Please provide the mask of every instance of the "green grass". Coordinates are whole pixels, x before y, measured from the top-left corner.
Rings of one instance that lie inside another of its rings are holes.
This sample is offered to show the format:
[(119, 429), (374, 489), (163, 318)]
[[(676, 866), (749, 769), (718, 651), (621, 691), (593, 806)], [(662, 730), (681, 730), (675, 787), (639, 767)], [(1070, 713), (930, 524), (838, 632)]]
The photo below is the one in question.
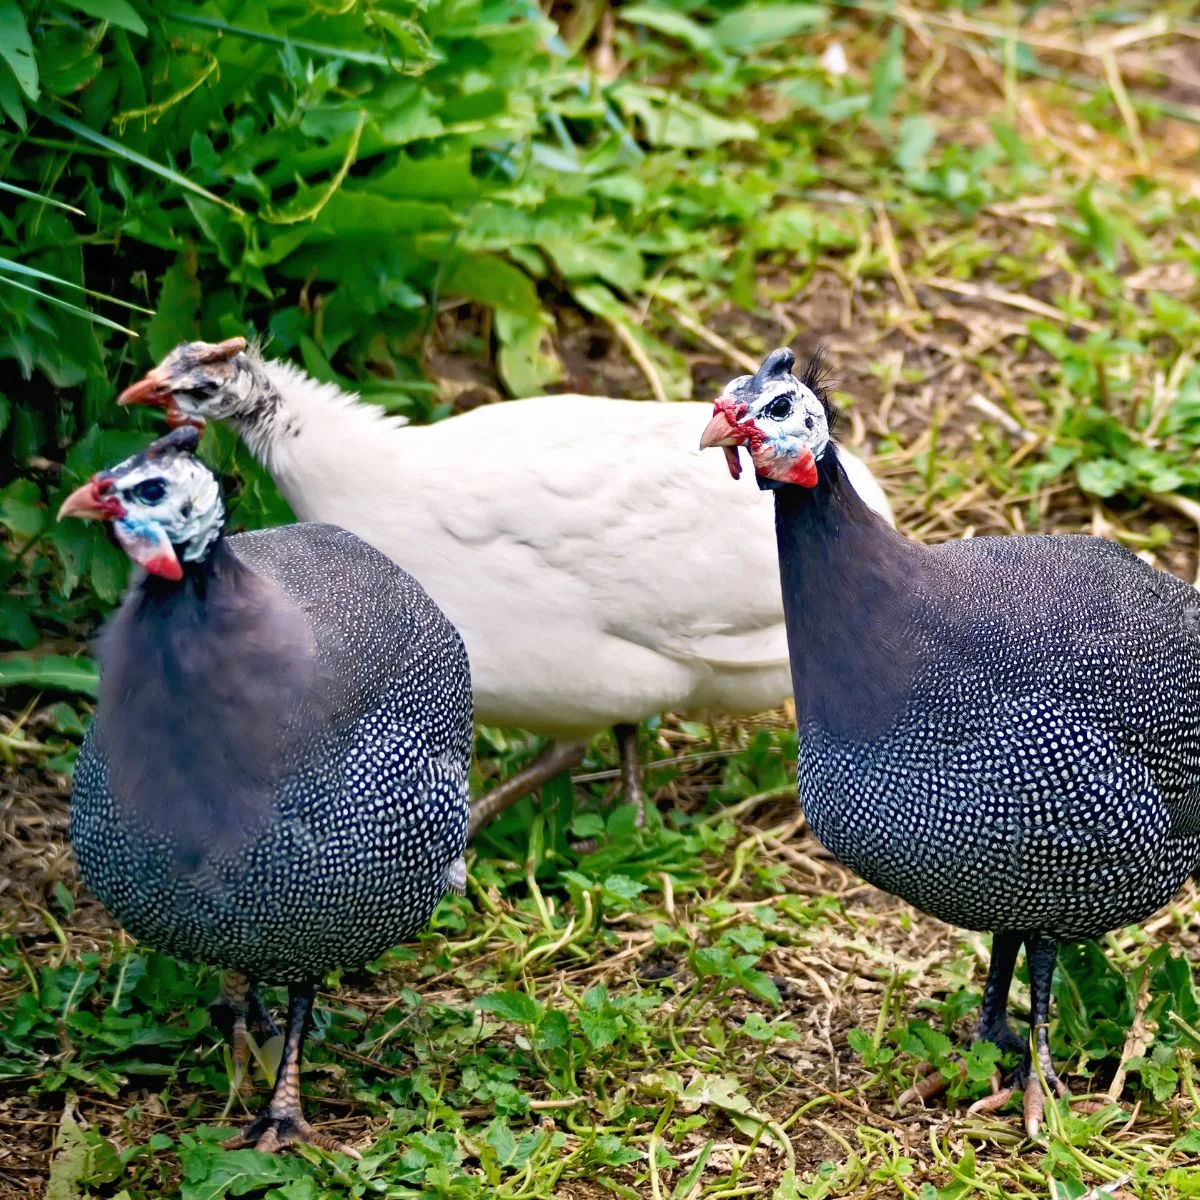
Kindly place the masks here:
[[(147, 439), (149, 419), (113, 409), (114, 390), (180, 337), (270, 329), (274, 349), (420, 420), (447, 416), (460, 398), (437, 364), (467, 364), (475, 391), (492, 400), (557, 384), (652, 397), (703, 396), (775, 344), (829, 340), (848, 411), (844, 436), (871, 456), (906, 530), (923, 540), (1032, 529), (1099, 530), (1189, 578), (1196, 572), (1200, 375), (1197, 33), (1189, 6), (582, 4), (538, 26), (519, 4), (333, 5), (313, 18), (273, 1), (274, 41), (230, 3), (181, 24), (114, 0), (23, 8), (40, 75), (19, 85), (0, 67), (0, 170), (18, 193), (0, 209), (0, 452), (19, 476), (0, 490), (0, 651), (1, 877), (11, 917), (0, 953), (0, 1195), (54, 1197), (542, 1197), (995, 1198), (1199, 1195), (1195, 890), (1149, 924), (1063, 956), (1052, 1045), (1073, 1091), (1106, 1102), (1096, 1113), (1054, 1110), (1038, 1143), (1024, 1140), (1015, 1111), (980, 1120), (964, 1113), (995, 1065), (975, 1050), (943, 1103), (900, 1115), (891, 1106), (922, 1059), (953, 1070), (983, 983), (987, 940), (950, 930), (857, 883), (795, 827), (789, 800), (795, 739), (786, 731), (665, 721), (646, 730), (651, 783), (664, 818), (639, 834), (610, 806), (616, 755), (600, 738), (574, 787), (560, 781), (502, 818), (475, 845), (468, 896), (444, 903), (428, 936), (359, 976), (328, 981), (304, 1081), (310, 1116), (365, 1149), (361, 1166), (308, 1151), (279, 1159), (216, 1150), (217, 1131), (245, 1117), (228, 1095), (226, 1056), (203, 1015), (216, 976), (130, 948), (79, 889), (64, 844), (64, 783), (96, 682), (78, 654), (83, 637), (120, 593), (125, 565), (105, 540), (51, 523), (58, 495)], [(206, 450), (235, 476), (236, 521), (256, 525), (287, 516), (265, 480), (219, 437)], [(478, 787), (528, 759), (531, 739), (481, 730)], [(608, 821), (606, 844), (583, 861), (568, 846)], [(63, 305), (136, 329), (139, 344)], [(850, 72), (830, 74), (821, 57), (836, 42)], [(17, 6), (0, 1), (2, 41)]]

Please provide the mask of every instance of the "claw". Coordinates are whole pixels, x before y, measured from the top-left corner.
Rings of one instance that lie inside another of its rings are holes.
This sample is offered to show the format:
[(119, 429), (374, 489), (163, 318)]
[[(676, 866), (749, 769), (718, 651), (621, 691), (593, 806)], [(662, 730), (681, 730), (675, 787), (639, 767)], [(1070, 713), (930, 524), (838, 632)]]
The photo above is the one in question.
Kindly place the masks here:
[(923, 1105), (946, 1090), (950, 1082), (928, 1062), (916, 1063), (915, 1072), (916, 1078), (913, 1084), (896, 1098), (896, 1109), (900, 1110), (917, 1101)]
[[(1023, 1110), (1025, 1130), (1030, 1139), (1036, 1137), (1042, 1126), (1046, 1095), (1040, 1080), (1032, 1073), (1023, 1086), (1018, 1082), (994, 1090), (992, 1094), (977, 1101), (968, 1108), (968, 1115), (990, 1114), (1001, 1110), (1016, 1093), (1023, 1090)], [(1069, 1098), (1068, 1090), (1061, 1080), (1054, 1077), (1051, 1085), (1055, 1095), (1060, 1099)]]
[[(989, 1114), (998, 1111), (1010, 1100), (1017, 1090), (1014, 1086), (998, 1087), (991, 1094), (976, 1101), (967, 1109), (969, 1115)], [(993, 1086), (1000, 1081), (993, 1079)]]
[(289, 1145), (304, 1144), (339, 1153), (356, 1160), (361, 1160), (361, 1153), (341, 1140), (315, 1130), (300, 1114), (281, 1117), (273, 1117), (264, 1112), (248, 1125), (245, 1129), (222, 1142), (222, 1148), (230, 1150), (252, 1147), (263, 1153), (278, 1153)]

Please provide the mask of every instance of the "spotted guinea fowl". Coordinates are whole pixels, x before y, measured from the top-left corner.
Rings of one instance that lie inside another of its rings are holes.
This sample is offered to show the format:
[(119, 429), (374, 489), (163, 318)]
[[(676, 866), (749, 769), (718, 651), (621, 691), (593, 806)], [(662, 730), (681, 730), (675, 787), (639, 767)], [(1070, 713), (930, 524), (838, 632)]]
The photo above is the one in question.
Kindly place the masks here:
[[(299, 519), (331, 522), (352, 530), (413, 572), (462, 633), (471, 659), (478, 721), (525, 729), (557, 739), (534, 765), (476, 801), (471, 829), (580, 759), (588, 736), (612, 725), (618, 735), (626, 800), (642, 812), (636, 736), (638, 721), (670, 709), (749, 714), (775, 707), (789, 696), (790, 678), (770, 516), (752, 501), (724, 496), (694, 448), (694, 428), (704, 406), (690, 403), (656, 404), (574, 395), (550, 396), (489, 405), (429, 426), (409, 426), (331, 385), (316, 382), (288, 362), (267, 360), (238, 337), (219, 344), (183, 344), (120, 397), (121, 403), (151, 403), (167, 408), (168, 420), (227, 419), (270, 472)], [(887, 500), (863, 463), (847, 454), (845, 468), (867, 503), (891, 520)]]
[[(1029, 1048), (1008, 1026), (1008, 994), (1015, 958), (1023, 942), (1029, 964), (1032, 1024), (1041, 1074), (1057, 1095), (1066, 1094), (1050, 1059), (1046, 1029), (1057, 947), (1142, 920), (1171, 899), (1200, 857), (1200, 599), (1194, 589), (1106, 540), (1081, 536), (988, 537), (924, 547), (909, 541), (878, 519), (848, 485), (841, 452), (830, 439), (831, 415), (818, 358), (798, 381), (789, 350), (776, 350), (755, 375), (733, 381), (718, 400), (700, 446), (721, 446), (736, 469), (740, 446), (748, 449), (761, 488), (774, 490), (777, 539), (800, 738), (798, 772), (799, 797), (814, 835), (843, 863), (869, 881), (948, 923), (995, 934), (976, 1038), (1022, 1052), (1021, 1064), (975, 1108), (990, 1112), (1023, 1088), (1026, 1128), (1036, 1134), (1045, 1102)], [(927, 1079), (912, 1092), (925, 1099), (941, 1088), (940, 1079)]]
[(58, 515), (106, 520), (114, 539), (142, 569), (98, 642), (101, 682), (97, 714), (77, 759), (69, 831), (87, 885), (135, 938), (163, 951), (227, 968), (225, 997), (239, 1068), (245, 1063), (247, 1017), (268, 1022), (254, 987), (260, 981), (288, 984), (289, 1007), (283, 1056), (271, 1100), (252, 1123), (227, 1144), (273, 1150), (293, 1141), (356, 1152), (313, 1129), (301, 1114), (299, 1062), (317, 981), (335, 967), (357, 968), (423, 928), (446, 890), (462, 889), (472, 731), (469, 668), (462, 640), (421, 587), (387, 558), (346, 530), (314, 523), (224, 537), (220, 490), (208, 469), (193, 456), (199, 434), (184, 426), (86, 484), (66, 499)]

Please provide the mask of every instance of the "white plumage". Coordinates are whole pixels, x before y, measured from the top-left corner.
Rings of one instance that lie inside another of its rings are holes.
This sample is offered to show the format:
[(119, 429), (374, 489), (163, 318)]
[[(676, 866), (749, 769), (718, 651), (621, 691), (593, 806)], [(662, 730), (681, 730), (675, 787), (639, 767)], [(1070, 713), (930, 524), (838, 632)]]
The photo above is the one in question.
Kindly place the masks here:
[[(667, 709), (752, 714), (775, 707), (792, 693), (771, 508), (700, 452), (696, 442), (709, 406), (556, 395), (489, 405), (429, 426), (408, 425), (285, 362), (194, 344), (179, 348), (121, 399), (162, 404), (188, 415), (231, 419), (300, 519), (342, 525), (386, 553), (420, 582), (463, 635), (470, 656), (477, 720), (563, 738), (583, 738), (611, 725), (636, 722)], [(887, 499), (862, 462), (846, 453), (847, 472), (867, 503), (891, 520)]]

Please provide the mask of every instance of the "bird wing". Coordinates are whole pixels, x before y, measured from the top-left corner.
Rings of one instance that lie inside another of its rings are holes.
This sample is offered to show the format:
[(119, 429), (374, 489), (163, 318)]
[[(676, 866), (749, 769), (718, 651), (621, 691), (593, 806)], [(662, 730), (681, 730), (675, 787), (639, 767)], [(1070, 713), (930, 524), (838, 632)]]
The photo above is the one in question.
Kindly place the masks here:
[(1011, 927), (1074, 930), (1085, 937), (1088, 916), (1105, 894), (1119, 907), (1121, 896), (1156, 896), (1164, 887), (1164, 861), (1173, 858), (1172, 842), (1179, 838), (1172, 815), (1150, 768), (1124, 751), (1112, 733), (1045, 694), (998, 697), (990, 711), (944, 760), (944, 777), (969, 826), (983, 830), (982, 843), (970, 853), (974, 864), (986, 863), (991, 876), (987, 886), (1030, 905), (1025, 925), (1016, 913)]
[(530, 610), (545, 601), (606, 633), (673, 658), (724, 667), (784, 663), (787, 659), (771, 502), (747, 480), (732, 481), (720, 456), (700, 453), (697, 440), (707, 418), (707, 406), (693, 403), (661, 404), (565, 396), (494, 406), (445, 423), (437, 430), (441, 440), (486, 449), (486, 457), (473, 453), (470, 477), (456, 476), (453, 498), (443, 493), (442, 524), (453, 538), (521, 565)]

